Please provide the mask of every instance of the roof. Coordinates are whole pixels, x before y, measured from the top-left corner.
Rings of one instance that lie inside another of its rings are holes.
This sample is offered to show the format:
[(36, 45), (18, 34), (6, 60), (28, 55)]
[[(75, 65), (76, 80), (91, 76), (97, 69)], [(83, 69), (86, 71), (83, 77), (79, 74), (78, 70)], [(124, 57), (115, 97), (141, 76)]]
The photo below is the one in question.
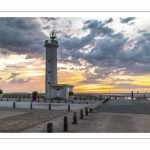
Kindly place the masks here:
[(75, 87), (73, 85), (67, 84), (50, 84), (51, 87), (55, 87), (59, 86), (59, 87), (61, 86), (64, 87), (62, 86), (67, 87)]

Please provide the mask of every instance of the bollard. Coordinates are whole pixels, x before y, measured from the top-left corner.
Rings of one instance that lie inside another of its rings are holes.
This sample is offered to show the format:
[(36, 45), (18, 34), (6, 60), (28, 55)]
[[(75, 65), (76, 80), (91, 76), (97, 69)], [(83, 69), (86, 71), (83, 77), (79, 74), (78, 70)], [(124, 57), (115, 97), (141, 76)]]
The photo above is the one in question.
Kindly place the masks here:
[(7, 100), (8, 102), (8, 99)]
[(13, 108), (17, 107), (16, 106), (14, 101), (13, 104)]
[(88, 103), (89, 102), (85, 103), (88, 104)]
[(80, 110), (80, 119), (83, 119), (83, 110)]
[(32, 109), (32, 102), (30, 105), (30, 109)]
[(66, 104), (66, 99), (65, 102)]
[(131, 98), (133, 101), (133, 90), (131, 93)]
[(81, 104), (81, 102), (78, 103)]
[(53, 103), (53, 100), (51, 100), (51, 103)]
[(38, 101), (39, 103), (39, 98)]
[(70, 104), (68, 104), (68, 111), (70, 111)]
[(48, 123), (47, 126), (47, 131), (48, 133), (52, 133), (53, 131), (53, 123)]
[(68, 131), (68, 117), (66, 115), (64, 118), (64, 131)]
[(73, 104), (73, 101), (72, 102)]
[(94, 109), (92, 108), (90, 108), (89, 111), (91, 113), (93, 113)]
[(49, 104), (49, 110), (51, 110), (51, 104)]
[(60, 103), (59, 99), (58, 102), (59, 103)]
[(85, 108), (86, 114), (87, 116), (88, 114), (88, 107)]
[(46, 97), (44, 101), (46, 104)]
[(77, 124), (77, 118), (76, 111), (75, 113), (74, 111), (73, 120), (72, 124)]
[(19, 97), (19, 102), (21, 100)]

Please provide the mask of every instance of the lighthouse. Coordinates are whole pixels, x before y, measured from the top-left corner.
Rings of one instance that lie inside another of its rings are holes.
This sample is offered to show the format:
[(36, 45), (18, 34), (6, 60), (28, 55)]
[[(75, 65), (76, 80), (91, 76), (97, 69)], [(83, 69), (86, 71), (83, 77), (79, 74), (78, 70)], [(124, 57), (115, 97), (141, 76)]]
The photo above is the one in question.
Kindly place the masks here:
[(68, 93), (69, 91), (73, 91), (73, 85), (63, 84), (57, 84), (57, 48), (59, 47), (58, 42), (59, 41), (55, 40), (56, 36), (56, 34), (54, 30), (53, 29), (50, 33), (50, 37), (51, 41), (47, 40), (46, 39), (44, 47), (46, 48), (46, 61), (45, 78), (45, 95), (46, 99), (63, 99), (67, 100), (68, 98)]

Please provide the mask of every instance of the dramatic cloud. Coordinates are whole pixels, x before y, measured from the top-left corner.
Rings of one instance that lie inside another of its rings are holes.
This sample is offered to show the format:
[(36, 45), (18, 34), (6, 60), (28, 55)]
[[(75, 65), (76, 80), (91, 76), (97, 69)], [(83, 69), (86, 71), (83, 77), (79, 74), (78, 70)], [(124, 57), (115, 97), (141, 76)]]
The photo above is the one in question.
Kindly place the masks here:
[(96, 20), (88, 20), (84, 22), (84, 26), (83, 29), (85, 30), (90, 29), (91, 35), (96, 36), (98, 35), (103, 36), (107, 36), (105, 35), (109, 36), (110, 35), (115, 31), (107, 26), (105, 26), (105, 22), (100, 21)]
[(13, 84), (19, 84), (17, 83), (21, 84), (26, 83), (30, 81), (30, 78), (28, 78), (25, 82), (25, 80), (21, 78), (17, 79), (15, 79), (15, 78), (8, 83)]
[(146, 32), (146, 30), (140, 30), (140, 28), (137, 32), (139, 33)]
[(45, 39), (47, 39), (47, 37), (43, 33), (39, 24), (38, 19), (34, 18), (0, 18), (0, 47), (3, 51), (1, 52), (4, 53), (4, 49), (21, 54), (32, 53), (37, 52), (42, 54), (44, 53), (43, 49), (44, 50), (43, 44)]
[(7, 78), (7, 80), (11, 79), (15, 79), (16, 77), (17, 76), (21, 74), (19, 73), (11, 73), (11, 76)]
[(132, 22), (128, 25), (134, 25), (135, 23), (136, 22)]
[[(26, 83), (30, 81), (30, 77), (26, 80), (25, 80), (21, 78), (15, 78), (19, 75), (21, 74), (19, 73), (11, 73), (11, 76), (9, 77), (5, 80), (4, 81), (9, 80), (9, 83), (12, 84), (19, 84), (17, 83), (21, 84)], [(5, 82), (3, 82), (3, 83), (4, 83)]]
[[(12, 56), (16, 55), (21, 57), (24, 56), (23, 60), (27, 61), (27, 60), (35, 58), (37, 59), (33, 62), (38, 62), (38, 58), (42, 58), (43, 65), (45, 61), (45, 54), (44, 41), (48, 39), (50, 29), (57, 26), (56, 30), (57, 38), (59, 44), (58, 53), (58, 61), (61, 65), (58, 69), (60, 73), (69, 71), (78, 70), (82, 75), (77, 84), (93, 84), (102, 86), (107, 85), (113, 86), (115, 89), (123, 86), (128, 88), (128, 86), (134, 88), (133, 84), (135, 80), (131, 79), (134, 76), (149, 76), (150, 72), (149, 68), (150, 64), (150, 34), (148, 26), (149, 19), (145, 25), (143, 19), (140, 24), (140, 19), (135, 19), (135, 17), (119, 18), (99, 18), (95, 19), (87, 18), (63, 18), (45, 17), (43, 18), (0, 18), (0, 55), (7, 58), (8, 54)], [(24, 64), (26, 64), (25, 68), (32, 68), (37, 63), (29, 62), (19, 64), (19, 62), (23, 61), (18, 58), (18, 62), (12, 64), (9, 62), (0, 62), (5, 71), (11, 69), (11, 73), (14, 68), (19, 69), (18, 72), (22, 69)], [(17, 78), (23, 74), (13, 73), (5, 80), (9, 80), (10, 84), (26, 83), (30, 81), (30, 79), (25, 77)], [(27, 76), (33, 75), (32, 69), (27, 73), (23, 73)], [(4, 82), (5, 75), (0, 77), (0, 81)], [(127, 75), (126, 79), (120, 78)]]
[[(60, 62), (68, 63), (66, 62), (72, 63), (75, 65), (83, 65), (82, 62), (86, 62), (89, 64), (86, 64), (87, 68), (95, 67), (99, 68), (94, 70), (94, 74), (90, 72), (90, 69), (86, 71), (83, 75), (85, 78), (85, 80), (79, 82), (82, 83), (97, 83), (99, 79), (106, 79), (112, 76), (119, 75), (139, 75), (150, 74), (150, 70), (148, 69), (150, 56), (150, 46), (148, 42), (150, 39), (150, 34), (144, 31), (139, 31), (139, 33), (143, 33), (143, 36), (133, 40), (129, 41), (127, 37), (122, 33), (116, 33), (112, 28), (105, 26), (105, 22), (100, 21), (96, 20), (88, 20), (84, 22), (83, 30), (89, 30), (90, 33), (80, 38), (76, 37), (61, 39), (59, 39), (60, 46), (59, 57)], [(135, 18), (126, 18), (121, 21), (124, 22), (128, 22)], [(100, 37), (100, 39), (96, 39), (96, 37)], [(111, 21), (111, 19), (108, 20)], [(90, 64), (90, 66), (87, 65)]]
[(145, 88), (150, 88), (150, 86), (142, 85), (133, 84), (127, 83), (122, 83), (118, 84), (114, 86), (115, 88), (124, 89), (132, 89)]
[(113, 22), (113, 18), (110, 18), (104, 22), (107, 23), (105, 24)]
[(130, 21), (135, 19), (135, 17), (128, 17), (123, 19), (121, 18), (120, 17), (120, 22), (123, 23), (128, 23)]
[(58, 17), (44, 17), (41, 19), (45, 19), (47, 22), (51, 21), (55, 21), (59, 19)]

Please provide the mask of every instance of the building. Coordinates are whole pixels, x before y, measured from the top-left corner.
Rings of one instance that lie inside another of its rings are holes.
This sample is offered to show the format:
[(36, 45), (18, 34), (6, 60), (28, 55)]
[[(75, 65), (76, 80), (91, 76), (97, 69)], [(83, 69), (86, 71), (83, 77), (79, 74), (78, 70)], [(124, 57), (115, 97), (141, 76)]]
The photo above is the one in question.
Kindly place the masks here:
[(73, 91), (73, 85), (63, 84), (57, 84), (57, 48), (59, 47), (58, 42), (59, 41), (54, 40), (56, 37), (56, 35), (53, 29), (52, 32), (50, 34), (51, 41), (46, 40), (45, 43), (44, 47), (46, 48), (46, 61), (45, 84), (45, 93), (46, 99), (64, 99), (68, 100), (68, 95), (69, 91)]

